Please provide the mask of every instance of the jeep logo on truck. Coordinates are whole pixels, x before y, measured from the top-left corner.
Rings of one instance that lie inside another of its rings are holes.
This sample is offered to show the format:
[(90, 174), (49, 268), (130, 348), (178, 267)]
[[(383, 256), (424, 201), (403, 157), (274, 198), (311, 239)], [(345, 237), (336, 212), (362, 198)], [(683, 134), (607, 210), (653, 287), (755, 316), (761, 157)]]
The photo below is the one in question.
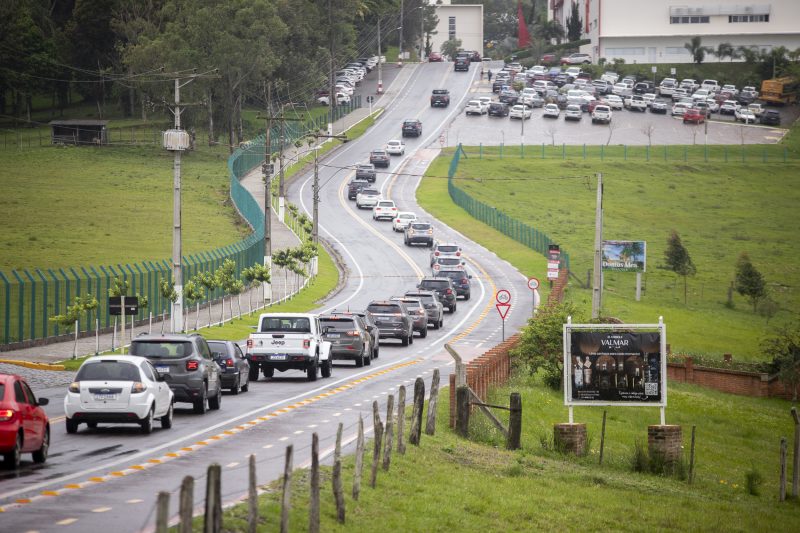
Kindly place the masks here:
[(283, 340), (272, 340), (271, 344), (275, 346), (281, 346), (285, 345), (285, 341)]

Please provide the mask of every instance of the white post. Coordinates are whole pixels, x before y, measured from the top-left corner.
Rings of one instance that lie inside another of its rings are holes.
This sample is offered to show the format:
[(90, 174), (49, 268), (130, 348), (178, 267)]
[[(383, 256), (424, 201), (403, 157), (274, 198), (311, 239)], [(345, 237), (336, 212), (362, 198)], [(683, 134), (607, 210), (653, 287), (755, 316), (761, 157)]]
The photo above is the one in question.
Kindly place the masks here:
[(148, 334), (152, 334), (152, 325), (153, 315), (152, 310), (149, 314), (149, 315)]
[(281, 223), (285, 223), (285, 199), (282, 195), (278, 200), (278, 217), (281, 222)]
[(74, 326), (75, 329), (74, 338), (73, 350), (72, 359), (77, 359), (77, 349), (78, 331), (79, 325), (78, 320), (76, 320)]
[(96, 335), (95, 351), (95, 355), (99, 355), (99, 318), (96, 318), (96, 325), (95, 329)]
[(601, 275), (602, 271), (602, 198), (603, 194), (602, 185), (602, 174), (598, 172), (597, 179), (596, 212), (593, 273), (592, 312), (592, 318), (595, 319), (599, 317), (601, 307), (602, 283)]
[(111, 343), (111, 351), (114, 352), (115, 350), (115, 345), (117, 326), (117, 320), (115, 316), (114, 321)]
[(663, 407), (660, 407), (660, 424), (663, 425), (661, 426), (666, 425), (665, 416), (665, 407), (661, 406)]
[(574, 423), (574, 419), (573, 406), (570, 405), (568, 408), (568, 420), (570, 424), (573, 424)]
[(642, 280), (641, 272), (636, 272), (636, 293), (635, 300), (640, 302), (641, 298), (641, 278)]
[(124, 355), (125, 353), (125, 317), (126, 319), (125, 312), (125, 295), (121, 295), (121, 333), (120, 337), (121, 341), (120, 346), (121, 350), (121, 354)]
[(537, 288), (532, 291), (533, 297), (533, 304), (532, 315), (535, 315), (540, 305), (540, 295)]

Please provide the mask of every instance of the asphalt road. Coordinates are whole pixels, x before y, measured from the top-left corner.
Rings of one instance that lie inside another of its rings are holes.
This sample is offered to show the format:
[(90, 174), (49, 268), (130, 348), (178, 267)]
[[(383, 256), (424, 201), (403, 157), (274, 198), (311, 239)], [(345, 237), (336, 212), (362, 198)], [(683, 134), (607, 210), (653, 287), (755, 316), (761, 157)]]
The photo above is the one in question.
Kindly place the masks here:
[[(178, 486), (185, 475), (196, 477), (195, 501), (200, 509), (205, 493), (204, 474), (210, 462), (223, 465), (222, 490), (226, 503), (243, 498), (247, 485), (247, 456), (256, 453), (258, 478), (261, 483), (280, 477), (286, 445), (294, 445), (294, 467), (308, 465), (312, 432), (319, 433), (321, 453), (330, 455), (339, 422), (344, 426), (345, 451), (352, 451), (358, 417), (363, 416), (368, 433), (372, 425), (372, 401), (378, 401), (385, 420), (385, 399), (405, 385), (411, 398), (414, 379), (424, 377), (428, 389), (433, 370), (439, 368), (445, 385), (453, 363), (442, 347), (448, 341), (468, 360), (501, 341), (502, 324), (494, 308), (494, 291), (507, 288), (512, 294), (512, 309), (506, 320), (505, 335), (515, 332), (529, 317), (531, 295), (521, 274), (490, 252), (464, 238), (459, 232), (434, 221), (437, 239), (462, 243), (472, 278), (472, 299), (458, 302), (457, 312), (445, 315), (445, 326), (404, 348), (394, 339), (381, 344), (380, 357), (369, 367), (357, 368), (351, 363), (336, 364), (332, 378), (310, 383), (298, 372), (281, 373), (276, 380), (254, 382), (247, 394), (224, 396), (221, 409), (204, 415), (192, 415), (187, 404), (178, 404), (173, 428), (141, 436), (137, 427), (113, 426), (91, 430), (83, 426), (77, 435), (66, 435), (62, 417), (63, 385), (36, 393), (50, 397), (53, 434), (50, 460), (43, 466), (32, 466), (28, 456), (21, 471), (0, 476), (0, 529), (7, 531), (138, 531), (153, 528), (156, 492), (171, 491), (171, 514), (177, 513)], [(393, 138), (400, 138), (400, 124), (404, 118), (416, 117), (423, 121), (423, 135), (418, 139), (406, 139), (406, 156), (393, 158), (389, 172), (380, 174), (377, 185), (403, 209), (431, 218), (416, 205), (414, 190), (419, 178), (437, 153), (440, 129), (456, 116), (478, 77), (475, 65), (469, 73), (455, 73), (447, 63), (419, 65), (367, 135), (340, 148), (320, 166), (321, 200), (320, 208), (321, 234), (339, 251), (350, 274), (342, 291), (320, 310), (364, 308), (369, 301), (403, 293), (429, 272), (429, 249), (404, 247), (401, 235), (393, 233), (389, 222), (373, 222), (368, 211), (358, 211), (343, 193), (355, 164), (365, 161), (370, 150)], [(289, 189), (290, 200), (311, 211), (311, 177), (298, 179)], [(431, 109), (427, 100), (434, 87), (449, 87), (453, 104), (447, 109)]]

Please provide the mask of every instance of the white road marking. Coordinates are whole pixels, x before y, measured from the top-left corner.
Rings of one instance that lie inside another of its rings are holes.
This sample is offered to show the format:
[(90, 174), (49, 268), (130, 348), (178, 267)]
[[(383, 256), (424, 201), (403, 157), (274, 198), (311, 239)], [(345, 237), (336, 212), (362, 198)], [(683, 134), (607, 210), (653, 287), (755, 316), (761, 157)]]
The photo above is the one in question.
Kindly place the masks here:
[(67, 518), (56, 522), (57, 525), (70, 525), (76, 522), (77, 522), (78, 518)]
[(227, 463), (226, 468), (232, 468), (237, 466), (241, 463), (237, 462), (232, 462), (228, 464)]
[(264, 449), (269, 449), (273, 447), (273, 445), (272, 444), (268, 444), (261, 447)]
[(92, 509), (92, 511), (90, 512), (97, 513), (103, 513), (108, 511), (112, 509), (111, 507), (100, 507), (98, 508)]
[(278, 440), (282, 442), (287, 440), (290, 438), (286, 436), (279, 438)]
[(137, 499), (131, 499), (126, 501), (125, 503), (132, 504), (142, 503), (144, 500), (136, 498)]
[(296, 435), (303, 434), (304, 432), (304, 430), (298, 430), (293, 433)]

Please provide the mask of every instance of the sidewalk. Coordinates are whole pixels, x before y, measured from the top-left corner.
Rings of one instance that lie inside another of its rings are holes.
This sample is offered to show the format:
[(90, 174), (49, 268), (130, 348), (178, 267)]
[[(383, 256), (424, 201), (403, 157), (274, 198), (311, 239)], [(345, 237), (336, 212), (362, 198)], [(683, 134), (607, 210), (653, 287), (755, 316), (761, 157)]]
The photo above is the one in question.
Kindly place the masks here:
[[(25, 365), (30, 368), (7, 362), (0, 362), (0, 373), (19, 373), (28, 377), (43, 374), (47, 364), (52, 364), (71, 358), (73, 353), (73, 340), (4, 352), (0, 352), (0, 361), (4, 360), (25, 363), (44, 363), (40, 369), (37, 365)], [(392, 65), (384, 66), (383, 80), (386, 91), (380, 96), (374, 94), (377, 83), (376, 71), (370, 74), (358, 91), (364, 103), (366, 95), (374, 95), (373, 110), (388, 104), (406, 83), (416, 69), (416, 65), (408, 64), (401, 69)], [(279, 219), (275, 211), (271, 209), (272, 252), (295, 247), (300, 243), (298, 237)], [(240, 181), (264, 210), (264, 187), (260, 168), (256, 167)], [(288, 275), (289, 287), (282, 270), (272, 270), (273, 301), (277, 302), (285, 298), (294, 288), (293, 274)], [(341, 133), (369, 115), (369, 105), (365, 105), (332, 124), (335, 135)], [(190, 308), (186, 322), (187, 327), (194, 328), (196, 321), (202, 330), (210, 325), (208, 307), (201, 307), (199, 317), (196, 313), (196, 308)], [(261, 289), (254, 289), (241, 294), (241, 309), (243, 314), (249, 312), (250, 295), (255, 309), (264, 307), (261, 297)], [(77, 351), (78, 357), (95, 354), (96, 343), (95, 336), (78, 339)], [(211, 305), (211, 324), (218, 324), (223, 311), (221, 301)], [(106, 333), (99, 336), (100, 352), (112, 349), (112, 333)], [(126, 346), (131, 338), (148, 330), (148, 324), (126, 329)], [(291, 146), (285, 152), (286, 161), (292, 161), (302, 149)], [(153, 316), (152, 333), (161, 332), (162, 321)], [(225, 320), (230, 320), (230, 304), (227, 298), (225, 304)], [(235, 315), (239, 310), (235, 300), (233, 306)], [(168, 332), (169, 322), (168, 316), (164, 328)], [(119, 346), (119, 330), (115, 344)], [(295, 180), (302, 175), (297, 173)], [(393, 73), (388, 69), (397, 69)]]

